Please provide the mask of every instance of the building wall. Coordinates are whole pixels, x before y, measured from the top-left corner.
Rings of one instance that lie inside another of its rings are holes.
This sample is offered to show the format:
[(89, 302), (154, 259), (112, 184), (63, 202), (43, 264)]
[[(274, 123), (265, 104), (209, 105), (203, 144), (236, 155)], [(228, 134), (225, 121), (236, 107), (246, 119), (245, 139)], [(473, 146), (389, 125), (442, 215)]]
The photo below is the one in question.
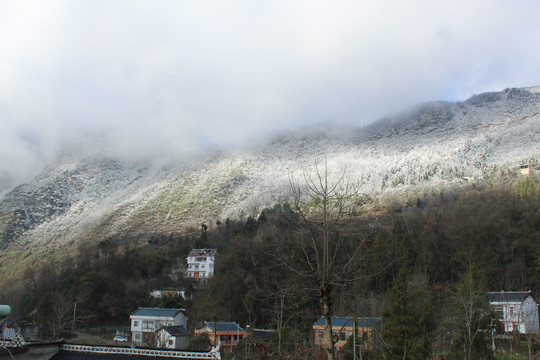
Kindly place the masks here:
[(490, 302), (498, 314), (499, 320), (503, 323), (505, 332), (519, 331), (521, 333), (539, 332), (538, 305), (532, 296), (528, 296), (523, 302)]
[(181, 297), (185, 299), (185, 290), (152, 290), (154, 291), (150, 292), (150, 296), (154, 297), (155, 298), (161, 298), (165, 296), (176, 296)]
[(219, 343), (224, 352), (230, 353), (234, 348), (239, 341), (247, 336), (247, 331), (218, 331), (214, 332), (210, 327), (205, 327), (201, 329), (195, 330), (195, 337), (203, 333), (207, 333), (213, 347)]
[(530, 296), (525, 299), (522, 305), (521, 312), (521, 316), (523, 320), (520, 325), (520, 333), (535, 333), (539, 331), (538, 305), (534, 299)]
[(174, 336), (170, 335), (167, 331), (162, 330), (157, 333), (157, 347), (162, 348), (173, 349), (177, 349), (179, 350), (184, 349), (188, 349), (189, 345), (189, 336)]
[(160, 317), (138, 316), (131, 315), (131, 323), (132, 341), (137, 342), (147, 342), (154, 338), (154, 332), (164, 326), (178, 325), (187, 328), (187, 317), (181, 312), (175, 317)]
[(213, 277), (214, 273), (215, 257), (213, 256), (188, 256), (187, 260), (188, 268), (188, 277), (193, 278), (208, 278)]
[[(335, 345), (337, 349), (341, 349), (346, 343), (348, 338), (353, 334), (353, 330), (352, 326), (348, 326), (340, 327), (333, 326), (332, 331), (335, 341)], [(358, 327), (357, 330), (357, 337), (360, 339), (365, 341), (365, 348), (370, 349), (373, 347), (373, 328), (366, 328)], [(315, 335), (315, 344), (322, 346), (325, 346), (324, 338), (325, 326), (315, 325), (313, 328)]]

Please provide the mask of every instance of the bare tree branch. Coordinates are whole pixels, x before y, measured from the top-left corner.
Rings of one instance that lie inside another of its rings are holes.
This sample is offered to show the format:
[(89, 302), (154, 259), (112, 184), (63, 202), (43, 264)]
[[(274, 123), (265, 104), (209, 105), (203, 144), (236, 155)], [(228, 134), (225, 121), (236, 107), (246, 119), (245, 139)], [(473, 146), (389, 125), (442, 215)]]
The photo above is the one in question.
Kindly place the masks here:
[(287, 271), (301, 279), (304, 287), (318, 299), (322, 314), (326, 321), (325, 337), (326, 351), (329, 360), (334, 358), (334, 341), (332, 337), (332, 326), (333, 304), (344, 286), (361, 278), (356, 275), (360, 264), (366, 257), (365, 237), (353, 238), (349, 231), (349, 226), (353, 219), (352, 214), (359, 194), (351, 182), (346, 171), (340, 172), (336, 178), (331, 178), (326, 158), (322, 166), (315, 164), (313, 171), (303, 171), (302, 176), (303, 184), (291, 176), (289, 180), (293, 205), (293, 209), (300, 219), (300, 224), (297, 224), (296, 231), (290, 234), (275, 234), (277, 245), (272, 255)]

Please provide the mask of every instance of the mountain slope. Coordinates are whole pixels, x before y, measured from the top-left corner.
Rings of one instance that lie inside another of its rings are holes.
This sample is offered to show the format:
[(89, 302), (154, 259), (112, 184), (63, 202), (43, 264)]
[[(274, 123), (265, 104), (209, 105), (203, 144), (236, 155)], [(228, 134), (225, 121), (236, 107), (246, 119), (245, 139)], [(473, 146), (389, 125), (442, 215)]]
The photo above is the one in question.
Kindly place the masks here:
[(301, 132), (280, 136), (253, 149), (240, 153), (219, 153), (195, 164), (180, 163), (158, 168), (143, 164), (129, 164), (114, 160), (81, 158), (66, 155), (30, 183), (18, 186), (0, 198), (0, 259), (4, 273), (17, 271), (17, 267), (38, 261), (43, 257), (71, 253), (76, 246), (110, 239), (134, 246), (134, 239), (143, 242), (154, 233), (176, 233), (198, 228), (202, 221), (212, 226), (216, 221), (256, 214), (262, 208), (287, 199), (290, 177), (301, 179), (302, 172), (326, 158), (331, 177), (339, 176), (344, 168), (361, 191), (372, 198), (383, 198), (412, 191), (421, 192), (488, 175), (512, 172), (521, 164), (538, 164), (540, 153), (540, 88), (508, 89), (501, 92), (477, 95), (461, 103), (434, 102), (418, 106), (396, 115), (384, 118), (366, 127), (355, 129), (314, 128)]

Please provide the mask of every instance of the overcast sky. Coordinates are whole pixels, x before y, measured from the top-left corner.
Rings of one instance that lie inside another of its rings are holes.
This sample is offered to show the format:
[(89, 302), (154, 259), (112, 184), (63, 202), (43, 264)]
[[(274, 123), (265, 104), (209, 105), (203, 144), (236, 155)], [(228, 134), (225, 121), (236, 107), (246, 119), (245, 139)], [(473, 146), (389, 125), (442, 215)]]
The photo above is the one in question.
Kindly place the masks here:
[(540, 85), (540, 1), (508, 0), (422, 0), (334, 1), (254, 0), (184, 1), (86, 0), (48, 1), (0, 0), (0, 183), (23, 181), (38, 171), (67, 145), (80, 143), (95, 151), (115, 156), (156, 157), (166, 154), (185, 156), (207, 145), (227, 146), (244, 144), (274, 132), (326, 122), (360, 126), (420, 102), (435, 100), (464, 100), (473, 94), (507, 88)]

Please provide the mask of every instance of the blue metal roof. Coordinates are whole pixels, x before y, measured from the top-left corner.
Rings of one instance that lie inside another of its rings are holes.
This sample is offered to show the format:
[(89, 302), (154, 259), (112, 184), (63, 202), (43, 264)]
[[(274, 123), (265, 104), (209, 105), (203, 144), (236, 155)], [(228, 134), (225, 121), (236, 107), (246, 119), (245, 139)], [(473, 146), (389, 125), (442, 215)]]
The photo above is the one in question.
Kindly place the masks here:
[(189, 332), (182, 326), (165, 326), (160, 329), (161, 330), (162, 329), (167, 332), (171, 335), (176, 336), (185, 336), (189, 335)]
[(184, 312), (184, 309), (177, 309), (155, 308), (148, 308), (140, 307), (139, 309), (132, 314), (132, 316), (138, 316), (161, 317), (174, 317), (178, 315), (179, 313)]
[(205, 324), (211, 328), (212, 330), (222, 332), (243, 331), (244, 329), (242, 328), (237, 324), (233, 322), (211, 322), (205, 321)]
[(530, 292), (526, 291), (518, 291), (512, 292), (501, 291), (499, 292), (487, 292), (487, 296), (490, 302), (521, 302), (525, 300), (528, 296), (532, 296)]
[[(357, 327), (362, 328), (375, 328), (380, 326), (381, 318), (365, 317), (356, 319)], [(352, 327), (353, 322), (352, 317), (332, 317), (332, 327)], [(325, 326), (326, 322), (324, 317), (322, 317), (313, 324), (318, 325)]]

